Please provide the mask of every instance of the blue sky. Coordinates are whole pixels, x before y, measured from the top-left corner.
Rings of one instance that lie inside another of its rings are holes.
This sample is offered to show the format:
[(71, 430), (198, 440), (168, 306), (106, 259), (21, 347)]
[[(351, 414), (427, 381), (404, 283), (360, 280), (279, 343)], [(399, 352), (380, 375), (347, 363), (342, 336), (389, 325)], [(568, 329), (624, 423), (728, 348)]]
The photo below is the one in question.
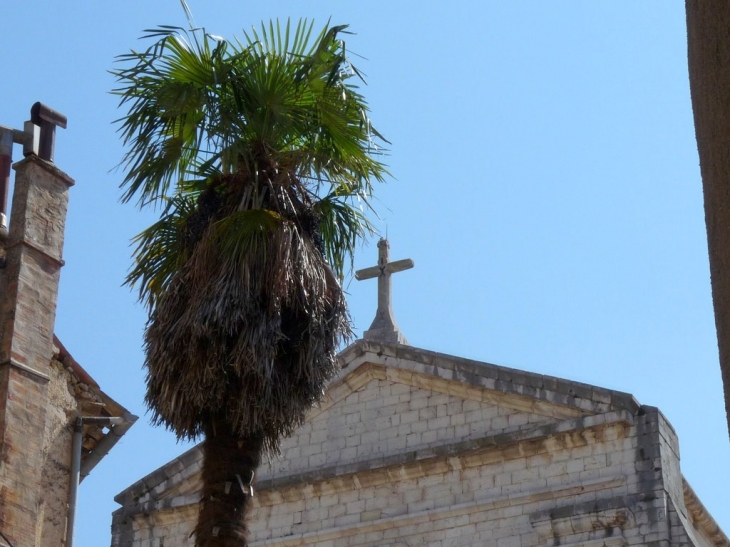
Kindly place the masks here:
[[(701, 188), (687, 77), (684, 7), (680, 1), (607, 2), (464, 1), (455, 3), (374, 0), (368, 3), (276, 0), (263, 3), (189, 0), (197, 23), (213, 33), (231, 38), (263, 20), (305, 17), (352, 26), (347, 48), (365, 57), (356, 64), (366, 73), (373, 123), (392, 143), (388, 163), (394, 179), (378, 188), (379, 229), (390, 234), (392, 259), (413, 258), (417, 267), (393, 277), (396, 321), (414, 346), (631, 392), (641, 403), (659, 407), (678, 431), (684, 474), (723, 529), (730, 533), (730, 449), (724, 415), (711, 299)], [(154, 218), (118, 202), (121, 173), (113, 169), (124, 153), (112, 121), (121, 115), (111, 94), (113, 56), (144, 46), (137, 39), (143, 29), (160, 24), (186, 24), (178, 0), (107, 2), (40, 2), (3, 4), (3, 85), (0, 124), (19, 128), (37, 99), (69, 116), (68, 128), (57, 135), (56, 165), (77, 180), (71, 194), (56, 332), (67, 348), (111, 396), (143, 417), (81, 486), (77, 546), (108, 545), (114, 494), (184, 450), (164, 429), (150, 427), (145, 415), (141, 344), (145, 312), (121, 283), (129, 266), (129, 239)], [(376, 282), (349, 282), (346, 288), (357, 332), (367, 328), (376, 310)], [(357, 269), (375, 264), (375, 239), (355, 256)]]

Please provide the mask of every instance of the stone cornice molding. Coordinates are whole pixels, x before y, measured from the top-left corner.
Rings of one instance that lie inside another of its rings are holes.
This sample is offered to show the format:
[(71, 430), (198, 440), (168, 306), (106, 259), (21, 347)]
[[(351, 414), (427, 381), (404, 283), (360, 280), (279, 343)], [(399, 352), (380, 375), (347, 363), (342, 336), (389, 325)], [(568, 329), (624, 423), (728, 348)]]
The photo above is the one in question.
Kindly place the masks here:
[(699, 499), (694, 491), (684, 477), (682, 477), (683, 495), (685, 504), (690, 515), (693, 526), (705, 534), (713, 543), (716, 547), (730, 547), (730, 540), (725, 534), (711, 515)]
[[(600, 435), (586, 435), (587, 431), (597, 432), (610, 427), (627, 428), (632, 422), (631, 415), (625, 411), (565, 420), (507, 433), (486, 436), (481, 438), (411, 451), (405, 453), (265, 480), (257, 483), (256, 505), (264, 506), (356, 489), (405, 480), (415, 479), (428, 475), (481, 466), (549, 451), (545, 441), (551, 438), (574, 447), (600, 442)], [(126, 499), (116, 499), (125, 505), (114, 513), (124, 516), (147, 514), (193, 503), (197, 508), (198, 494), (180, 496), (136, 502)], [(189, 457), (197, 457), (194, 452), (188, 451)], [(200, 465), (197, 461), (194, 467), (199, 471)], [(166, 491), (158, 486), (154, 489), (162, 492)]]
[(23, 159), (13, 164), (13, 169), (17, 170), (18, 168), (23, 166), (26, 164), (33, 164), (45, 170), (55, 178), (55, 179), (64, 184), (69, 188), (75, 185), (75, 180), (59, 168), (53, 163), (42, 159), (38, 156), (34, 154), (30, 154)]
[(65, 265), (65, 261), (61, 258), (52, 255), (30, 240), (24, 239), (12, 242), (5, 246), (6, 253), (16, 247), (26, 248), (40, 255), (44, 258), (52, 262), (59, 269)]
[(0, 363), (0, 367), (6, 366), (10, 366), (15, 368), (21, 371), (33, 379), (40, 382), (45, 384), (50, 381), (50, 377), (46, 374), (33, 368), (23, 364), (13, 359), (9, 359), (3, 363)]

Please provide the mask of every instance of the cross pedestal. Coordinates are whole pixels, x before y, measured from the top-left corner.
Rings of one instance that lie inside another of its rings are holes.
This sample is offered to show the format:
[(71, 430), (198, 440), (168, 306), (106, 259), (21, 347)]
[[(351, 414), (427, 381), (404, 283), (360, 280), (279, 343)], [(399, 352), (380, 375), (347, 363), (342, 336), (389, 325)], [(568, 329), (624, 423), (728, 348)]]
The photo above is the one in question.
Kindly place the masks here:
[(378, 277), (378, 306), (375, 318), (370, 327), (363, 335), (363, 339), (408, 345), (406, 338), (400, 331), (394, 318), (392, 309), (391, 274), (413, 268), (414, 264), (413, 260), (406, 259), (393, 262), (389, 262), (389, 243), (387, 239), (381, 238), (378, 244), (379, 254), (378, 265), (356, 271), (354, 276), (358, 281)]

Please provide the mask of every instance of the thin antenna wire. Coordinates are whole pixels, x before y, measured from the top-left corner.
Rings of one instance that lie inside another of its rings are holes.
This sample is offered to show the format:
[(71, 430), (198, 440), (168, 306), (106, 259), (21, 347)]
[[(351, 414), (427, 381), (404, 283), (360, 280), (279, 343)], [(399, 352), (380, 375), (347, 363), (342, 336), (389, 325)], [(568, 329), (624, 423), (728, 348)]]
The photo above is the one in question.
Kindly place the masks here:
[(191, 29), (195, 28), (194, 19), (191, 11), (186, 1), (187, 0), (180, 0), (181, 5), (184, 11), (189, 25)]

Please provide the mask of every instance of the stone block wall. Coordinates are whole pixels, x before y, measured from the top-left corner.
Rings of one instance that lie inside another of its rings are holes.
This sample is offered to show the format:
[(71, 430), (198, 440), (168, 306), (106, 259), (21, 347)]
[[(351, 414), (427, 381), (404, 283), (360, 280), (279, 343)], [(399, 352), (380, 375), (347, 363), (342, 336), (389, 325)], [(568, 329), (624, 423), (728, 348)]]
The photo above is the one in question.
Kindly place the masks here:
[(63, 237), (69, 188), (74, 182), (53, 165), (34, 156), (30, 156), (15, 165), (16, 176), (9, 236), (4, 244), (5, 262), (0, 274), (0, 463), (0, 529), (15, 545), (30, 546), (48, 545), (43, 540), (43, 522), (42, 477), (46, 454), (45, 445), (51, 371), (52, 345), (59, 277), (62, 260)]
[(464, 545), (535, 546), (554, 540), (555, 524), (562, 510), (570, 521), (564, 525), (574, 532), (579, 529), (582, 512), (588, 521), (586, 533), (594, 539), (605, 537), (593, 530), (593, 524), (602, 523), (604, 532), (623, 536), (629, 544), (641, 544), (644, 537), (632, 543), (631, 538), (642, 536), (630, 516), (636, 509), (628, 499), (638, 483), (635, 477), (635, 439), (625, 421), (618, 417), (613, 423), (583, 430), (576, 421), (569, 431), (521, 440), (519, 432), (500, 436), (505, 443), (447, 456), (428, 456), (385, 469), (377, 468), (300, 487), (294, 486), (261, 492), (251, 519), (252, 545), (316, 545), (320, 547), (340, 547), (360, 545), (387, 545), (389, 541), (400, 541), (403, 545), (456, 546)]
[(321, 469), (343, 462), (355, 463), (380, 458), (385, 458), (405, 452), (436, 446), (458, 439), (467, 441), (481, 437), (488, 433), (501, 433), (519, 430), (527, 426), (550, 421), (551, 417), (518, 409), (483, 402), (480, 398), (476, 400), (388, 380), (384, 369), (374, 367), (359, 380), (366, 383), (336, 404), (314, 412), (307, 422), (291, 437), (284, 440), (281, 446), (282, 458), (262, 466), (258, 474), (260, 481), (293, 473)]
[(78, 413), (78, 403), (71, 389), (71, 376), (60, 361), (53, 359), (49, 370), (48, 399), (45, 428), (43, 440), (41, 482), (39, 501), (38, 521), (41, 528), (38, 545), (65, 545), (66, 537), (69, 495), (73, 428), (73, 422)]
[[(679, 445), (673, 428), (656, 408), (639, 405), (630, 395), (400, 346), (375, 347), (366, 341), (344, 352), (349, 356), (340, 379), (330, 386), (322, 406), (313, 410), (302, 428), (282, 443), (282, 457), (259, 468), (257, 490), (249, 520), (251, 547), (416, 547), (488, 546), (493, 547), (575, 547), (662, 546), (730, 547), (730, 543), (682, 478), (679, 463)], [(114, 514), (112, 547), (193, 547), (202, 455), (196, 447), (128, 488), (115, 499), (124, 506)]]

